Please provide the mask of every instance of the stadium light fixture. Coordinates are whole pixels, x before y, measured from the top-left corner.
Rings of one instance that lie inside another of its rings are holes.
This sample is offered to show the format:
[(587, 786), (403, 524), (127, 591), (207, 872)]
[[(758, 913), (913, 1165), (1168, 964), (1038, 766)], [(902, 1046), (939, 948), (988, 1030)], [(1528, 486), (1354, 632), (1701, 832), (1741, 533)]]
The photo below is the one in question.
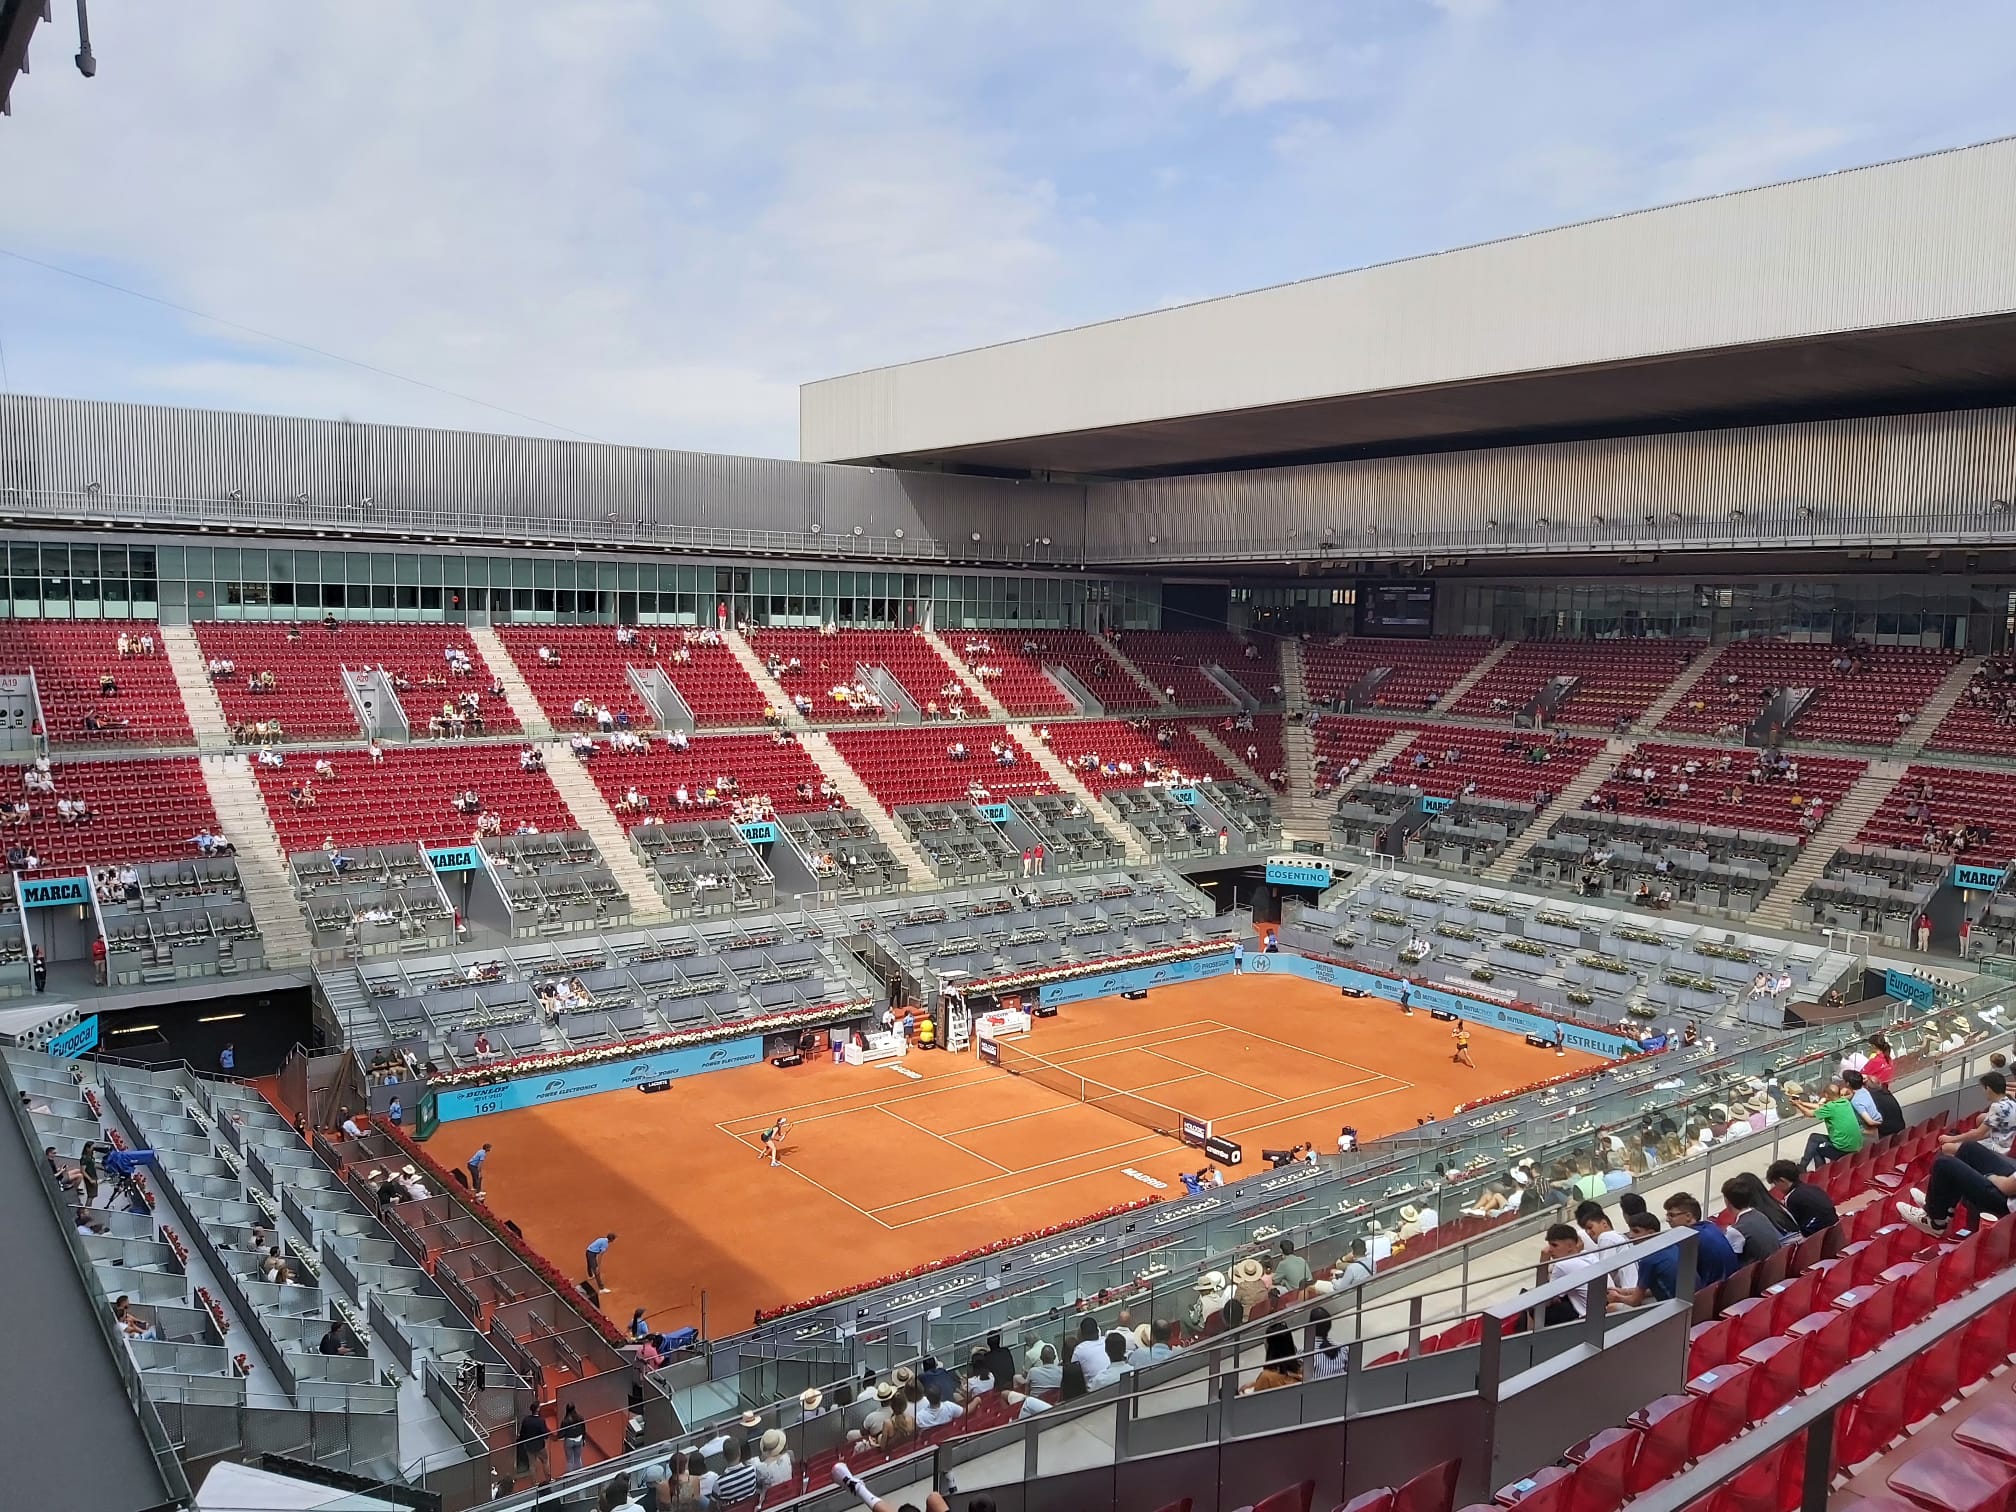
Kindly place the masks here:
[(978, 543), (981, 539), (981, 533), (977, 531), (970, 532), (971, 541)]
[(1746, 517), (1745, 512), (1739, 508), (1729, 510), (1727, 518), (1730, 522), (1735, 523), (1743, 521)]
[(242, 501), (244, 496), (242, 488), (231, 488), (227, 494), (227, 499), (234, 502), (238, 502)]
[(2002, 499), (1991, 500), (1990, 511), (1999, 514), (2009, 513), (2010, 507), (2009, 501)]
[(894, 530), (894, 537), (899, 540), (904, 538), (905, 532), (901, 526)]
[(101, 484), (95, 480), (86, 485), (85, 491), (89, 496), (96, 497), (102, 492)]
[(1536, 518), (1535, 523), (1536, 527), (1544, 529), (1550, 527), (1552, 523), (1550, 518), (1544, 515)]
[(293, 502), (297, 505), (306, 506), (310, 501), (310, 494), (304, 490), (294, 495)]
[(1600, 526), (1606, 523), (1605, 516), (1600, 513), (1594, 513), (1591, 518), (1592, 524)]
[(857, 537), (863, 535), (863, 527), (857, 524), (852, 529), (852, 534)]
[(366, 494), (361, 496), (359, 501), (360, 507), (367, 508), (373, 508), (375, 501), (371, 495)]
[(820, 523), (815, 522), (810, 525), (809, 529), (811, 534), (816, 536), (822, 534), (823, 528)]
[(1495, 530), (1499, 528), (1499, 521), (1495, 518), (1488, 518), (1485, 523), (1486, 530)]
[(1041, 544), (1048, 548), (1052, 543), (1052, 539), (1046, 536), (1041, 538)]

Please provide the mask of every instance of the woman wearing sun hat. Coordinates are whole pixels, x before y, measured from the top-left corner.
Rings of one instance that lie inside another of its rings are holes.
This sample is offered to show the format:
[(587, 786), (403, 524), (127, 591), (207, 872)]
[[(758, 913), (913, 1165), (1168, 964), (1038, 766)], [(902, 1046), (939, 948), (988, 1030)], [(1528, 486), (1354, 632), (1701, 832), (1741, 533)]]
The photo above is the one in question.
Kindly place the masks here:
[(1232, 1274), (1233, 1290), (1248, 1314), (1269, 1294), (1264, 1263), (1256, 1256), (1249, 1256), (1235, 1263)]
[(772, 1428), (764, 1432), (760, 1441), (760, 1456), (757, 1467), (758, 1474), (765, 1489), (789, 1482), (792, 1474), (793, 1458), (788, 1449), (786, 1436), (781, 1429)]

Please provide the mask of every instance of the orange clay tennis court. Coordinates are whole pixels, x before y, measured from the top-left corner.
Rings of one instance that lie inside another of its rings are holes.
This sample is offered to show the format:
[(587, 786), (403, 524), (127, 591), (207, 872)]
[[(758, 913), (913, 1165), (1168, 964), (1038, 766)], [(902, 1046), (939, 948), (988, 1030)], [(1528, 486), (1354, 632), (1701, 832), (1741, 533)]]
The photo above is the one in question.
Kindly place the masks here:
[[(837, 1066), (824, 1059), (784, 1071), (764, 1064), (684, 1079), (655, 1097), (618, 1091), (443, 1125), (429, 1148), (449, 1164), (488, 1140), (496, 1146), (485, 1170), (490, 1204), (564, 1273), (585, 1274), (585, 1244), (610, 1229), (620, 1236), (604, 1261), (605, 1309), (621, 1323), (640, 1305), (661, 1330), (698, 1323), (704, 1289), (711, 1332), (746, 1328), (754, 1310), (781, 1306), (1157, 1194), (1132, 1171), (1156, 1178), (1181, 1197), (1178, 1173), (1204, 1164), (1201, 1151), (981, 1061), (970, 1051), (913, 1053), (903, 1062)], [(1565, 1059), (1505, 1032), (1475, 1031), (1471, 1069), (1452, 1063), (1452, 1025), (1375, 998), (1345, 999), (1318, 983), (1273, 975), (1161, 986), (1141, 1002), (1112, 997), (1071, 1005), (1012, 1043), (1084, 1076), (1205, 1118), (1248, 1151), (1241, 1175), (1266, 1170), (1258, 1150), (1308, 1140), (1327, 1153), (1344, 1123), (1368, 1138), (1601, 1059), (1571, 1049)], [(756, 1135), (783, 1113), (791, 1119), (780, 1170), (766, 1167)]]

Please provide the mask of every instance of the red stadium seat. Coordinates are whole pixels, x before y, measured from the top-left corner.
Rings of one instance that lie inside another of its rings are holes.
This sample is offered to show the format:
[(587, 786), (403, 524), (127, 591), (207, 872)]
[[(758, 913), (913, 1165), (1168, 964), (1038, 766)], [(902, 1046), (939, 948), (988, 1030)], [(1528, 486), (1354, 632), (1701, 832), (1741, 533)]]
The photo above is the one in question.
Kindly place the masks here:
[(1750, 1423), (1749, 1405), (1754, 1391), (1753, 1368), (1748, 1362), (1736, 1361), (1710, 1371), (1688, 1383), (1686, 1390), (1698, 1398), (1699, 1403), (1689, 1447), (1691, 1458), (1697, 1459), (1732, 1439)]
[[(194, 745), (194, 736), (157, 622), (109, 620), (98, 621), (0, 620), (0, 674), (34, 671), (49, 743), (55, 748), (139, 746), (170, 747)], [(117, 642), (122, 633), (134, 640), (151, 634), (157, 648), (154, 656), (118, 655)], [(99, 679), (108, 672), (115, 678), (117, 694), (102, 694)], [(84, 721), (94, 716), (102, 728), (88, 730)]]
[(1629, 1493), (1636, 1496), (1681, 1470), (1692, 1458), (1696, 1419), (1700, 1416), (1701, 1399), (1689, 1391), (1660, 1397), (1634, 1413), (1630, 1421), (1643, 1432), (1628, 1480)]
[(1888, 1476), (1889, 1488), (1931, 1512), (2003, 1512), (2016, 1485), (2016, 1468), (1993, 1457), (1965, 1447), (1941, 1445), (1913, 1455)]
[(1392, 1512), (1452, 1512), (1455, 1487), (1461, 1464), (1459, 1459), (1450, 1459), (1432, 1465), (1420, 1472), (1397, 1488)]
[(1853, 1312), (1834, 1309), (1814, 1312), (1788, 1325), (1787, 1335), (1806, 1340), (1802, 1387), (1809, 1390), (1818, 1385), (1847, 1363), (1852, 1353), (1855, 1318)]
[(1631, 1477), (1642, 1435), (1639, 1430), (1630, 1427), (1606, 1429), (1568, 1451), (1567, 1457), (1575, 1466), (1575, 1481), (1567, 1512), (1616, 1512), (1628, 1497)]

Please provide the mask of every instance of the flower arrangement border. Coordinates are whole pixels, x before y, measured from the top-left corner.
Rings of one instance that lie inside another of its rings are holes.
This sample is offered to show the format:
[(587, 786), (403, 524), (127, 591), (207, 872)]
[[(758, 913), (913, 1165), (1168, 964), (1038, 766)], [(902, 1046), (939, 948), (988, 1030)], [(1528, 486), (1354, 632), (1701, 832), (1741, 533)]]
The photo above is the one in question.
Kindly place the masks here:
[(866, 1014), (870, 1003), (864, 998), (783, 1013), (753, 1016), (728, 1024), (709, 1025), (699, 1029), (676, 1031), (629, 1040), (607, 1042), (575, 1050), (541, 1052), (438, 1075), (427, 1081), (428, 1091), (495, 1084), (527, 1076), (594, 1065), (610, 1061), (631, 1059), (665, 1050), (797, 1028), (819, 1027)]
[(961, 991), (967, 996), (1023, 991), (1034, 987), (1168, 962), (1227, 954), (1234, 942), (1228, 938), (1185, 942), (1132, 953), (1064, 963), (1054, 967), (1013, 972), (965, 983)]
[(1110, 1208), (943, 1257), (771, 1309), (756, 1309), (755, 1324), (760, 1325), (798, 1312), (815, 1309), (887, 1286), (918, 1278), (962, 1264), (1146, 1208), (1163, 1199), (1150, 1194)]

